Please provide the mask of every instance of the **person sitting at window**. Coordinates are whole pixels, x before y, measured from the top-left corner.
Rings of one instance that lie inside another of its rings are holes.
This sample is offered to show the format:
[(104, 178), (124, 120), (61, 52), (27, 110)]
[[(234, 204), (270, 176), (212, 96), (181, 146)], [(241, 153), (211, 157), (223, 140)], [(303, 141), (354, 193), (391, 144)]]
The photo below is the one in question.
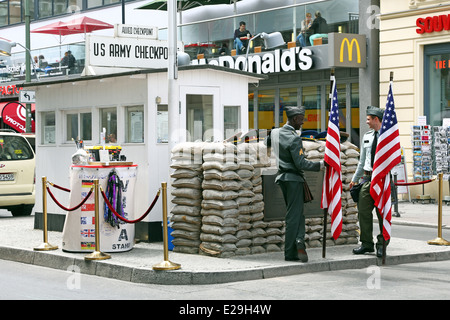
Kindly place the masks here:
[(311, 35), (309, 39), (312, 46), (314, 45), (314, 39), (321, 38), (328, 38), (328, 27), (327, 22), (321, 15), (320, 11), (316, 11), (315, 14), (315, 18), (309, 30), (311, 30), (313, 34)]
[(239, 28), (235, 30), (234, 35), (234, 45), (236, 50), (239, 55), (239, 53), (243, 53), (245, 52), (247, 47), (248, 47), (248, 42), (251, 37), (252, 37), (250, 32), (246, 29), (246, 23), (242, 20), (239, 24)]
[(69, 71), (68, 72), (69, 74), (73, 74), (75, 70), (76, 60), (74, 56), (72, 55), (71, 51), (67, 51), (66, 53), (65, 51), (65, 55), (61, 62), (61, 66), (67, 67)]
[(312, 24), (312, 17), (311, 13), (306, 13), (306, 15), (305, 20), (302, 20), (301, 25), (301, 30), (297, 37), (297, 41), (299, 42), (301, 47), (306, 47), (309, 43), (310, 31), (308, 30), (311, 26)]

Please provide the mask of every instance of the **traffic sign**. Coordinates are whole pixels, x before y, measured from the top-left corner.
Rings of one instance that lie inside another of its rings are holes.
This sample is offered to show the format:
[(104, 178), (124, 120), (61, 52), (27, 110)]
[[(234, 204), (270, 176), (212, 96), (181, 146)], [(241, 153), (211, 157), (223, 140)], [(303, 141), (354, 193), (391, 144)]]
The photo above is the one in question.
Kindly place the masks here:
[(29, 90), (21, 90), (20, 92), (19, 101), (22, 103), (35, 103), (35, 91)]

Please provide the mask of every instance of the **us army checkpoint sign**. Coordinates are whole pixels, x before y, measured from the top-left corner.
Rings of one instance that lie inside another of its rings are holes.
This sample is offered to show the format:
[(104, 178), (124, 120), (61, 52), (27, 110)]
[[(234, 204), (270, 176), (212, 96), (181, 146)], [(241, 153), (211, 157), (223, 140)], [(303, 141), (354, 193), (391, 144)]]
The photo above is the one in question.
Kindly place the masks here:
[[(169, 55), (168, 42), (163, 40), (143, 39), (119, 37), (109, 37), (105, 36), (87, 35), (86, 55), (90, 66), (122, 67), (127, 68), (149, 68), (153, 69), (162, 68), (167, 68)], [(183, 51), (183, 47), (182, 42), (178, 42), (177, 47), (179, 51)]]

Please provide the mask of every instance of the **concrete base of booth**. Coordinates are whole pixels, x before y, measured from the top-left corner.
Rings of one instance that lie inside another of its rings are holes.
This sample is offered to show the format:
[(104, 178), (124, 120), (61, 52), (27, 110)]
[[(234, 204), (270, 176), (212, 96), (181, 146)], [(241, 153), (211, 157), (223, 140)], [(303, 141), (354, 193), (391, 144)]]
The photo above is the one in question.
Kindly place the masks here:
[[(148, 242), (159, 242), (163, 241), (162, 226), (161, 228), (162, 221), (155, 221), (153, 222), (138, 222), (135, 227), (135, 238), (137, 241)], [(47, 231), (53, 231), (62, 232), (64, 228), (65, 219), (65, 215), (60, 214), (48, 213), (47, 215), (48, 227)], [(34, 229), (43, 230), (43, 212), (35, 212), (34, 221)]]

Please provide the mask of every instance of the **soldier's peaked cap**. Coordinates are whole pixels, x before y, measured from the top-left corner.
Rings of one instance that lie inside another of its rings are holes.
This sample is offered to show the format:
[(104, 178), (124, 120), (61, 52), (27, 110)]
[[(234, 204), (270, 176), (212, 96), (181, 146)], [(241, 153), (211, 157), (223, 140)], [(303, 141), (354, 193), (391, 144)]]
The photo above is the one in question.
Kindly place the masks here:
[(383, 118), (384, 109), (378, 108), (380, 107), (372, 106), (368, 106), (366, 110), (366, 115), (371, 115), (376, 116), (381, 119)]
[(305, 115), (305, 109), (304, 107), (292, 106), (286, 106), (285, 108), (286, 116), (289, 118), (298, 115)]

